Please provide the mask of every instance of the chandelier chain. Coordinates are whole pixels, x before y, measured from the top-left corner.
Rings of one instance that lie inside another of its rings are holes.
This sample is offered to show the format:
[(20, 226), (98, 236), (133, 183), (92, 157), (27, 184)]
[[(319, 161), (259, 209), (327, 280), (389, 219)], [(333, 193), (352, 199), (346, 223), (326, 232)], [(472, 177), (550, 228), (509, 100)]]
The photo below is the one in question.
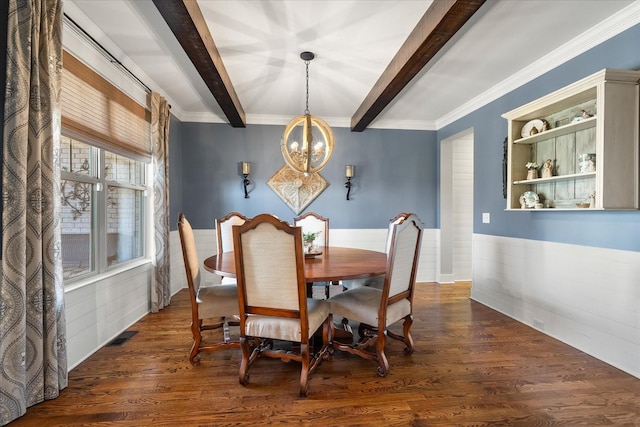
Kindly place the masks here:
[(306, 70), (306, 107), (304, 112), (306, 116), (307, 115), (310, 114), (309, 105), (309, 65), (310, 61), (309, 60), (305, 60)]

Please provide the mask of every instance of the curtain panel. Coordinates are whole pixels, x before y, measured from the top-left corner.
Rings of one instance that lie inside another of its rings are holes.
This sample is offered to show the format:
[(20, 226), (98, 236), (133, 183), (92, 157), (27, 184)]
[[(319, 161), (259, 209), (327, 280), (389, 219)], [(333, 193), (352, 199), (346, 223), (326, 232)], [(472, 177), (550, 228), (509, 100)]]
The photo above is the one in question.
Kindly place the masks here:
[(155, 92), (151, 92), (151, 123), (153, 168), (154, 174), (153, 188), (154, 198), (154, 244), (155, 248), (154, 263), (154, 274), (152, 279), (151, 302), (151, 312), (158, 312), (170, 303), (171, 296), (170, 279), (169, 236), (170, 231), (169, 222), (169, 140), (170, 108), (165, 98)]
[(24, 414), (29, 406), (56, 397), (67, 384), (67, 367), (64, 294), (60, 256), (60, 186), (59, 177), (61, 53), (61, 2), (56, 0), (9, 1), (7, 32), (7, 80), (3, 137), (2, 170), (3, 198), (2, 229), (2, 278), (0, 285), (0, 424), (5, 425)]

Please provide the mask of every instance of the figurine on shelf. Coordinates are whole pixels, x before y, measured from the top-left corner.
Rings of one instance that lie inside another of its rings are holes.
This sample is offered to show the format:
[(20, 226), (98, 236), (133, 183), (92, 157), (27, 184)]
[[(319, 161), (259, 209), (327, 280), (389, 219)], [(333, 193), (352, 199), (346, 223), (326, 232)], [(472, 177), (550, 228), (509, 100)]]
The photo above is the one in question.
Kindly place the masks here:
[(553, 176), (553, 163), (551, 159), (547, 159), (543, 165), (542, 170), (542, 178), (549, 178)]
[(572, 123), (580, 122), (580, 121), (593, 117), (593, 114), (591, 114), (585, 110), (580, 110), (582, 111), (573, 118)]
[(527, 180), (535, 179), (538, 177), (537, 174), (537, 170), (539, 166), (536, 162), (529, 162), (525, 165), (528, 170), (527, 176)]
[(542, 125), (541, 132), (548, 131), (546, 130), (550, 129), (548, 121), (544, 119), (542, 119)]

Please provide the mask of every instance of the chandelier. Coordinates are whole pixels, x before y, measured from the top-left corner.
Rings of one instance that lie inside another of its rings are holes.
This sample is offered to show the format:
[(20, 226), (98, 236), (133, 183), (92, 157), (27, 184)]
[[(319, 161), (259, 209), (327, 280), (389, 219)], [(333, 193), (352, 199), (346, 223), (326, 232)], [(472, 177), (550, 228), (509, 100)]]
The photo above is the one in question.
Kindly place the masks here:
[(281, 150), (286, 164), (295, 170), (302, 173), (306, 176), (319, 171), (324, 167), (332, 154), (334, 143), (334, 135), (328, 124), (320, 118), (310, 115), (309, 106), (309, 63), (314, 57), (314, 53), (305, 51), (299, 55), (306, 65), (306, 108), (303, 115), (297, 116), (288, 123), (284, 131), (281, 142)]

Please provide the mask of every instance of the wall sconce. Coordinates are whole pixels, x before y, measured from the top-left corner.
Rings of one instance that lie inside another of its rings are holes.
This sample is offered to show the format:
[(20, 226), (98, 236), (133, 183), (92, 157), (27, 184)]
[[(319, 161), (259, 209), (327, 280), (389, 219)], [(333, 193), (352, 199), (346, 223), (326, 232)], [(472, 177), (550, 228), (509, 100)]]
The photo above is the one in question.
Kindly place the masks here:
[(355, 174), (355, 166), (353, 165), (346, 165), (345, 174), (347, 181), (344, 186), (347, 188), (346, 200), (350, 200), (349, 195), (350, 197), (351, 183), (351, 179)]
[(242, 162), (242, 173), (243, 177), (244, 195), (244, 199), (249, 198), (248, 192), (247, 190), (247, 186), (250, 185), (250, 180), (248, 180), (248, 175), (249, 177), (251, 164), (250, 162)]

